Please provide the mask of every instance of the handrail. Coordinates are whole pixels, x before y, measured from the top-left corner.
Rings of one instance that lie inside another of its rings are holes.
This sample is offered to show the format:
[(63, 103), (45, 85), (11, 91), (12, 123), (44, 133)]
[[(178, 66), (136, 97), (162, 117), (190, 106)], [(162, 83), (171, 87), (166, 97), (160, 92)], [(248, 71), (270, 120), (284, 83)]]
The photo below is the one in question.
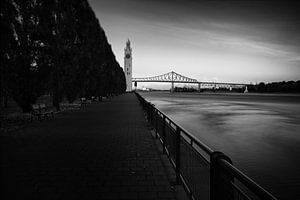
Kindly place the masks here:
[[(191, 141), (189, 146), (194, 150), (198, 153), (198, 157), (206, 160), (209, 165), (210, 181), (210, 188), (211, 192), (210, 199), (214, 200), (223, 199), (225, 198), (223, 196), (230, 194), (227, 199), (243, 199), (244, 193), (238, 185), (234, 183), (234, 179), (238, 180), (241, 183), (252, 193), (259, 198), (265, 200), (276, 200), (276, 198), (233, 165), (229, 157), (221, 152), (214, 151), (209, 147), (172, 120), (163, 112), (157, 109), (154, 104), (147, 101), (139, 94), (135, 92), (138, 98), (146, 112), (149, 123), (155, 127), (156, 136), (160, 135), (161, 140), (164, 152), (166, 151), (169, 158), (176, 171), (176, 179), (178, 183), (182, 181), (187, 192), (188, 191), (192, 199), (197, 199), (194, 195), (195, 191), (192, 191), (189, 185), (189, 180), (185, 176), (184, 172), (182, 172), (180, 163), (181, 159), (180, 152), (181, 154), (181, 138), (190, 143), (183, 137), (182, 133)], [(176, 138), (175, 144), (175, 155), (170, 156), (170, 150), (165, 144), (171, 141), (166, 141), (164, 134), (166, 126), (166, 120), (175, 127), (174, 133), (172, 133), (174, 138)], [(158, 133), (158, 114), (161, 118), (163, 127), (162, 133)], [(207, 154), (210, 158), (209, 160), (198, 151), (193, 144), (197, 145), (201, 150)], [(238, 197), (235, 197), (235, 193), (239, 193)]]
[(255, 193), (259, 193), (259, 196), (263, 197), (264, 200), (272, 200), (276, 199), (275, 197), (259, 185), (233, 165), (231, 164), (227, 161), (223, 159), (219, 159), (221, 160), (218, 160), (219, 164), (223, 167), (236, 178), (252, 191), (255, 191)]
[(166, 118), (173, 124), (181, 130), (185, 135), (191, 139), (197, 144), (201, 147), (201, 149), (210, 155), (212, 152), (213, 154), (213, 150), (194, 136), (181, 126), (177, 124), (167, 116), (164, 112), (157, 109), (154, 104), (153, 104), (149, 102), (152, 107), (153, 105), (153, 109), (154, 108)]

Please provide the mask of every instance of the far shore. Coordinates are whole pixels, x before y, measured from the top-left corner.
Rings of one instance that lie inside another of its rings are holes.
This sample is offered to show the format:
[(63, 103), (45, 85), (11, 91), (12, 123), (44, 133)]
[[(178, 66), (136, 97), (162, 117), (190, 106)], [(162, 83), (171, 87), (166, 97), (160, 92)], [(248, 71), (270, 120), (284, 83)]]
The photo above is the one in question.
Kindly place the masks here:
[[(233, 95), (258, 95), (275, 96), (300, 96), (300, 93), (259, 93), (249, 92), (245, 93), (231, 92), (226, 92), (218, 91), (214, 92), (208, 91), (204, 91), (206, 92), (175, 92), (172, 94), (203, 94), (216, 95), (220, 94)], [(149, 91), (137, 90), (137, 92), (141, 92), (145, 93), (149, 92), (154, 93), (152, 92), (159, 93), (170, 93), (170, 91), (168, 90), (157, 90)]]

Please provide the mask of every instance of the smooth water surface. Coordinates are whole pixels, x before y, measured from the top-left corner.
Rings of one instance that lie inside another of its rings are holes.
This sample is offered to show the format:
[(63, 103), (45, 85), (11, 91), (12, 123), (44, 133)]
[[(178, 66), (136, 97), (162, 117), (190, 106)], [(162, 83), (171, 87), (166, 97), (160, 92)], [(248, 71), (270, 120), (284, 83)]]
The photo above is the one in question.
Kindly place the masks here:
[(140, 94), (162, 111), (172, 119), (214, 150), (221, 151), (228, 155), (236, 166), (262, 186), (280, 199), (300, 199), (300, 96), (296, 95), (273, 95), (251, 94), (193, 94), (153, 92), (145, 92)]

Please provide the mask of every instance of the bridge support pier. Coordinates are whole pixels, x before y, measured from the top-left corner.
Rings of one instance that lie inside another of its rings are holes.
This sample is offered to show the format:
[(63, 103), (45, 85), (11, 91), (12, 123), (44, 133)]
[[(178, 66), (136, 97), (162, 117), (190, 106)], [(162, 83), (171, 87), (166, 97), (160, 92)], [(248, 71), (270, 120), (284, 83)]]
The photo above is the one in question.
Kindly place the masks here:
[(198, 83), (198, 92), (201, 92), (201, 83)]
[(171, 93), (175, 92), (174, 91), (174, 82), (172, 80), (171, 85)]

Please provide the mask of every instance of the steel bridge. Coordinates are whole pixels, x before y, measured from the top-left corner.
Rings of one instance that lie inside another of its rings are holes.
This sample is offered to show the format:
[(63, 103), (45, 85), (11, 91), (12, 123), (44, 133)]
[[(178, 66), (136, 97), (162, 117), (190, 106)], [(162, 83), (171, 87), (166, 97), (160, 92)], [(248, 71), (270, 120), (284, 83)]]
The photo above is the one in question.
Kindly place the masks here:
[(247, 84), (239, 83), (229, 83), (213, 82), (209, 82), (199, 81), (196, 79), (190, 78), (177, 73), (173, 71), (171, 72), (160, 75), (151, 77), (136, 78), (132, 78), (132, 82), (136, 82), (134, 83), (141, 82), (167, 82), (171, 83), (171, 92), (175, 91), (174, 90), (174, 83), (181, 83), (198, 84), (198, 90), (199, 92), (202, 87), (212, 87), (216, 88), (220, 87), (231, 88), (239, 88), (246, 87), (246, 88), (245, 92), (247, 89)]

